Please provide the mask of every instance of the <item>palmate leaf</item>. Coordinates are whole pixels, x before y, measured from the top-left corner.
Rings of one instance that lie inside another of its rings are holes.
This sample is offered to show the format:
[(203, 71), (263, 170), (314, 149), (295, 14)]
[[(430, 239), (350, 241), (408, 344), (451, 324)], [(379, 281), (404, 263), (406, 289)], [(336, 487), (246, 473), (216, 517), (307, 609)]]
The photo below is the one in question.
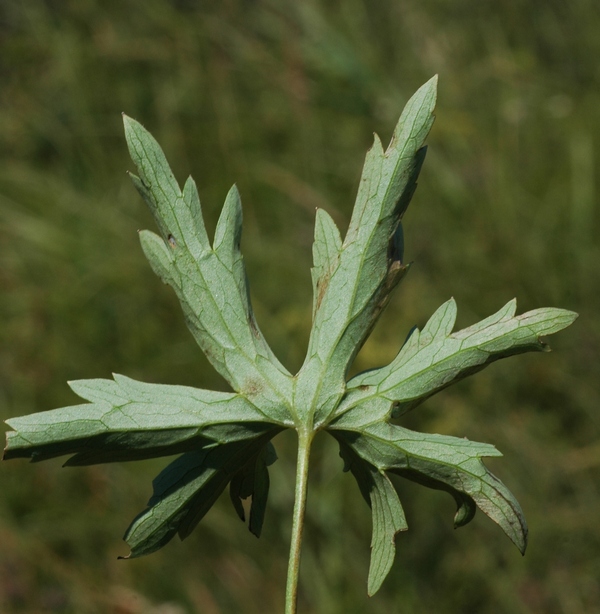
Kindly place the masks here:
[(158, 143), (138, 122), (124, 115), (125, 135), (137, 172), (131, 180), (152, 211), (161, 236), (145, 230), (140, 233), (141, 246), (156, 274), (177, 293), (190, 332), (216, 370), (224, 377), (234, 392), (217, 392), (187, 387), (142, 383), (123, 376), (70, 382), (73, 391), (88, 403), (10, 419), (4, 458), (30, 458), (33, 462), (68, 454), (67, 465), (81, 465), (179, 455), (156, 477), (147, 507), (133, 520), (125, 536), (133, 558), (158, 550), (176, 535), (186, 538), (228, 486), (233, 507), (242, 521), (247, 517), (242, 501), (251, 498), (248, 526), (257, 537), (263, 528), (269, 488), (268, 468), (277, 458), (270, 440), (285, 428), (296, 429), (299, 439), (297, 483), (286, 612), (295, 612), (298, 566), (310, 449), (314, 435), (324, 429), (337, 440), (347, 470), (351, 472), (372, 512), (373, 524), (368, 589), (370, 596), (378, 590), (394, 562), (396, 534), (408, 526), (389, 473), (450, 493), (456, 501), (455, 527), (469, 523), (478, 508), (498, 524), (523, 553), (528, 532), (522, 511), (512, 494), (484, 465), (481, 458), (501, 455), (493, 446), (455, 437), (411, 432), (397, 423), (403, 414), (444, 388), (499, 359), (524, 352), (548, 350), (540, 336), (556, 333), (571, 324), (577, 315), (562, 309), (538, 309), (516, 317), (515, 300), (480, 323), (453, 333), (457, 307), (452, 299), (439, 308), (421, 331), (414, 329), (392, 363), (360, 374), (347, 381), (347, 370), (409, 267), (404, 261), (403, 216), (415, 191), (426, 151), (425, 141), (433, 122), (437, 80), (436, 76), (421, 87), (407, 103), (385, 152), (378, 137), (367, 154), (352, 218), (344, 238), (327, 212), (317, 210), (313, 255), (313, 322), (306, 359), (300, 371), (293, 377), (272, 353), (253, 315), (240, 245), (242, 217), (241, 202), (235, 185), (227, 196), (211, 243), (205, 229), (198, 192), (191, 177), (180, 188)]

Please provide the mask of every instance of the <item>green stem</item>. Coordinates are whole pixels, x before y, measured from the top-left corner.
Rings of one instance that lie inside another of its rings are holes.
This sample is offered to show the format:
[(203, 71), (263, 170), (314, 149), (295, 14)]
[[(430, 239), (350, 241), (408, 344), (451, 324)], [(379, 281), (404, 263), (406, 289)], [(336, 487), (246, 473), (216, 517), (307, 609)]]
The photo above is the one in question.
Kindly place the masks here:
[(314, 433), (300, 427), (298, 431), (298, 454), (296, 472), (295, 499), (293, 518), (292, 533), (287, 578), (285, 614), (296, 614), (297, 608), (298, 582), (301, 547), (307, 496), (308, 473), (310, 450)]

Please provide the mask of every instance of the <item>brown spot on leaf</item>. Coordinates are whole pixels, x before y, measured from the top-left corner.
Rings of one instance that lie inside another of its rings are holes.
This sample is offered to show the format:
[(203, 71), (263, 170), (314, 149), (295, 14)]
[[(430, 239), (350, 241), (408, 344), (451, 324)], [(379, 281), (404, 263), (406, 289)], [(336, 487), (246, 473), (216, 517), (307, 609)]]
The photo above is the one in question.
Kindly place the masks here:
[(330, 272), (322, 276), (317, 280), (317, 284), (316, 309), (319, 309), (321, 303), (328, 286), (330, 277)]
[(252, 379), (249, 379), (244, 382), (243, 389), (240, 391), (244, 394), (249, 396), (253, 396), (261, 393), (264, 387), (263, 383), (260, 381)]
[(254, 336), (258, 339), (261, 337), (260, 330), (259, 332), (258, 326), (254, 317), (251, 315), (248, 319), (251, 331)]

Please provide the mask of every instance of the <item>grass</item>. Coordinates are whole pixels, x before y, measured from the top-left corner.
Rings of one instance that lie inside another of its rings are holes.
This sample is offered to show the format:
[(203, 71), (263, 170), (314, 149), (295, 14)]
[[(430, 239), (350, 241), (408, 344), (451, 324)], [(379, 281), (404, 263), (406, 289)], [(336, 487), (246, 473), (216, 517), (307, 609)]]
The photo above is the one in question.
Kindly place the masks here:
[[(228, 186), (237, 181), (245, 207), (244, 248), (258, 321), (278, 323), (263, 332), (289, 369), (298, 368), (305, 350), (311, 302), (309, 268), (315, 206), (325, 206), (343, 227), (348, 221), (364, 156), (374, 130), (386, 141), (409, 94), (434, 73), (440, 73), (439, 107), (419, 188), (406, 217), (406, 255), (416, 263), (358, 360), (357, 370), (391, 359), (411, 325), (423, 323), (439, 303), (454, 295), (459, 305), (459, 326), (468, 325), (517, 296), (520, 312), (543, 304), (564, 307), (582, 314), (574, 328), (552, 340), (554, 354), (509, 360), (433, 399), (411, 417), (411, 427), (492, 442), (506, 455), (497, 469), (521, 502), (530, 525), (531, 543), (524, 559), (482, 514), (464, 530), (451, 531), (451, 500), (399, 482), (411, 531), (398, 538), (398, 555), (390, 578), (375, 599), (366, 598), (368, 508), (350, 503), (354, 487), (348, 475), (339, 477), (337, 451), (317, 439), (309, 498), (300, 612), (441, 612), (577, 614), (594, 611), (600, 599), (599, 448), (600, 247), (597, 185), (600, 130), (598, 7), (590, 0), (485, 6), (474, 1), (380, 2), (208, 2), (158, 0), (104, 3), (32, 1), (0, 7), (0, 285), (0, 412), (4, 418), (75, 402), (64, 381), (119, 372), (144, 380), (221, 387), (182, 323), (175, 297), (151, 273), (138, 246), (136, 229), (153, 226), (123, 171), (131, 168), (121, 130), (121, 111), (141, 120), (161, 142), (180, 179), (191, 172), (197, 180), (209, 225), (214, 224)], [(149, 495), (144, 486), (158, 467), (133, 464), (61, 471), (60, 464), (3, 466), (0, 473), (0, 608), (4, 612), (248, 613), (281, 610), (293, 492), (291, 462), (282, 443), (273, 473), (268, 527), (257, 543), (223, 501), (190, 539), (140, 561), (115, 561), (126, 548), (116, 537)], [(343, 519), (352, 530), (335, 531)]]

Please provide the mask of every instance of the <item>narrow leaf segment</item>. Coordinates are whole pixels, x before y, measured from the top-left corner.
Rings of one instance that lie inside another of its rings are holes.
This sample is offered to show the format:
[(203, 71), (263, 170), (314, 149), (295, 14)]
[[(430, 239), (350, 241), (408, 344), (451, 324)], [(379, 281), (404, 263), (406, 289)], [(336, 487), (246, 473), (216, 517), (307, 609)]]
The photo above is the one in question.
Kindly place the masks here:
[(81, 465), (179, 455), (155, 478), (149, 504), (133, 521), (125, 535), (133, 558), (156, 551), (177, 535), (185, 539), (227, 487), (236, 514), (246, 521), (243, 499), (251, 498), (248, 529), (258, 537), (264, 524), (269, 488), (268, 467), (277, 459), (271, 439), (285, 428), (296, 429), (299, 441), (296, 494), (286, 598), (286, 613), (295, 613), (311, 444), (317, 431), (327, 431), (338, 442), (345, 469), (351, 472), (372, 512), (373, 526), (368, 591), (371, 596), (379, 589), (394, 562), (396, 533), (408, 529), (404, 511), (390, 479), (390, 473), (451, 494), (456, 503), (455, 527), (467, 525), (478, 508), (499, 525), (522, 553), (527, 544), (527, 527), (522, 510), (509, 489), (485, 467), (482, 459), (501, 455), (493, 446), (460, 438), (409, 431), (398, 423), (401, 416), (444, 388), (502, 358), (526, 352), (549, 350), (540, 337), (558, 332), (573, 323), (576, 313), (548, 307), (516, 316), (516, 301), (475, 325), (453, 333), (457, 310), (453, 298), (439, 308), (421, 331), (414, 329), (392, 363), (346, 379), (349, 367), (406, 272), (402, 219), (415, 191), (426, 151), (425, 141), (433, 123), (437, 81), (436, 76), (421, 87), (407, 103), (385, 152), (378, 136), (367, 154), (351, 222), (344, 238), (327, 212), (317, 210), (313, 254), (313, 323), (306, 359), (297, 375), (290, 374), (271, 351), (254, 318), (240, 245), (242, 222), (241, 200), (235, 185), (227, 195), (211, 245), (204, 223), (197, 188), (191, 177), (180, 188), (157, 141), (136, 121), (124, 116), (126, 141), (138, 172), (131, 179), (154, 216), (161, 236), (145, 230), (140, 233), (141, 246), (156, 274), (177, 293), (189, 329), (210, 362), (232, 387), (232, 393), (138, 382), (123, 376), (70, 382), (72, 390), (87, 403), (10, 419), (4, 459), (27, 457), (35, 462), (68, 454), (67, 465)]

